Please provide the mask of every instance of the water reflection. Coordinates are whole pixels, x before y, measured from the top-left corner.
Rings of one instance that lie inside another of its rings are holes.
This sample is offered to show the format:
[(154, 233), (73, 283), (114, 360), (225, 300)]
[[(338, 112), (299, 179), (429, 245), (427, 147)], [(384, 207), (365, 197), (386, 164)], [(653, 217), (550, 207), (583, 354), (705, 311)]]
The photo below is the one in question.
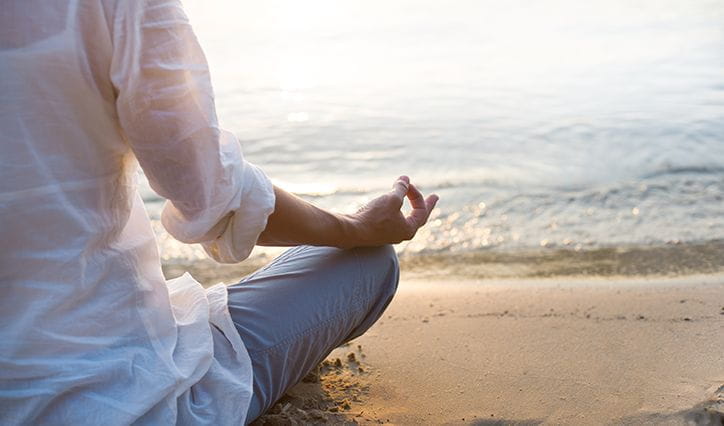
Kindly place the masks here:
[[(443, 197), (438, 211), (414, 241), (399, 247), (406, 252), (578, 248), (637, 244), (659, 244), (724, 238), (724, 3), (718, 1), (663, 0), (659, 1), (594, 0), (585, 2), (566, 0), (525, 1), (353, 0), (341, 2), (329, 0), (248, 2), (185, 0), (185, 4), (210, 62), (222, 125), (240, 136), (247, 157), (262, 166), (276, 181), (326, 207), (349, 212), (371, 197), (389, 188), (390, 180), (403, 173), (413, 176), (425, 190), (435, 190)], [(154, 210), (160, 204), (148, 196)]]

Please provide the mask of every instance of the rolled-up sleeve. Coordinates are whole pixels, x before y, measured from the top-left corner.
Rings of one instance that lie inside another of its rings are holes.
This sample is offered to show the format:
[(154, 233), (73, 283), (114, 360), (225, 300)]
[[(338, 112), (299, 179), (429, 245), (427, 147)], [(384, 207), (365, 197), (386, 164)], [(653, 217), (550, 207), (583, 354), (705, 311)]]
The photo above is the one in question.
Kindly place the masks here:
[(111, 63), (111, 79), (117, 92), (116, 103), (120, 124), (129, 144), (155, 191), (168, 200), (162, 212), (162, 223), (171, 235), (184, 243), (201, 243), (209, 255), (219, 262), (238, 262), (248, 257), (274, 208), (273, 186), (265, 174), (257, 167), (244, 159), (239, 142), (232, 134), (221, 129), (218, 124), (207, 62), (184, 12), (178, 0), (148, 0), (128, 2), (118, 1), (113, 27), (113, 57)]

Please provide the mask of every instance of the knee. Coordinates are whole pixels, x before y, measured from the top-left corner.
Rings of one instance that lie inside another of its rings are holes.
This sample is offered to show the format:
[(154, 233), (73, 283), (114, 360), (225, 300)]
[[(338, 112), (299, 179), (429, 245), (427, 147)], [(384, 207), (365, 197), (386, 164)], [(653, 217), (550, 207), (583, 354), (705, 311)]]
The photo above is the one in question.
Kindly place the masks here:
[(386, 274), (390, 277), (390, 281), (396, 289), (399, 281), (400, 270), (398, 257), (394, 248), (392, 245), (386, 245), (378, 248), (378, 256), (381, 258), (382, 268)]
[(360, 306), (366, 306), (364, 314), (356, 328), (352, 332), (344, 341), (348, 341), (361, 335), (377, 321), (392, 301), (398, 286), (400, 272), (398, 258), (391, 245), (380, 247), (355, 249), (356, 256), (360, 261), (362, 279), (356, 283), (356, 288), (360, 295)]
[(374, 280), (382, 294), (391, 298), (396, 291), (399, 282), (400, 270), (398, 257), (392, 245), (386, 245), (381, 247), (361, 248), (359, 254), (362, 260), (362, 268), (372, 273)]

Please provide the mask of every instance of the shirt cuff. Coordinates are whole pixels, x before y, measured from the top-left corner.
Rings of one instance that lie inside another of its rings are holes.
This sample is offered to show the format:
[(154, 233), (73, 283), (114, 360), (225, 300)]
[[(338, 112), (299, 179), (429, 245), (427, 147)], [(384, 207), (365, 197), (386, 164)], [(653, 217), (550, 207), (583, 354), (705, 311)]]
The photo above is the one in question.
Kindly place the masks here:
[(227, 216), (225, 229), (216, 239), (206, 242), (202, 242), (202, 246), (211, 258), (221, 263), (237, 263), (247, 258), (255, 246), (259, 236), (266, 227), (268, 218), (274, 212), (275, 198), (273, 186), (269, 178), (256, 166), (251, 163), (244, 161), (243, 175), (242, 179), (244, 188), (239, 205)]

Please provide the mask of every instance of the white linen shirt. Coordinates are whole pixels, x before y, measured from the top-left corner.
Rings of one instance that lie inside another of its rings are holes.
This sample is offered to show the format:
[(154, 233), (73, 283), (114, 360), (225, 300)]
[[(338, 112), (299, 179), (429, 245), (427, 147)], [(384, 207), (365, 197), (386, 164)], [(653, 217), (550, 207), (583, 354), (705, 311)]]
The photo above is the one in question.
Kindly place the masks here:
[(221, 284), (205, 290), (188, 274), (165, 283), (152, 229), (134, 180), (139, 162), (155, 191), (168, 200), (162, 214), (162, 224), (175, 238), (187, 243), (200, 243), (216, 261), (237, 262), (248, 256), (274, 207), (273, 185), (257, 167), (244, 160), (236, 137), (218, 127), (206, 60), (178, 0), (4, 0), (0, 9), (0, 359), (0, 424), (240, 424), (245, 418), (252, 390), (251, 361), (227, 311), (226, 288)]

